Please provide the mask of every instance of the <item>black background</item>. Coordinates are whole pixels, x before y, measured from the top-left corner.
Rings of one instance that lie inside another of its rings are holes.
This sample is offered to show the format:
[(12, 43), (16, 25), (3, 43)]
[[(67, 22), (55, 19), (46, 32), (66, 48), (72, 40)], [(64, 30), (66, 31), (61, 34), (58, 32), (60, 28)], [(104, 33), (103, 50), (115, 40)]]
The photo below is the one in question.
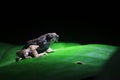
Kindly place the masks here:
[(55, 32), (60, 35), (60, 40), (58, 41), (71, 42), (76, 42), (82, 44), (96, 43), (101, 44), (119, 45), (120, 40), (119, 35), (119, 31), (117, 23), (115, 17), (93, 16), (76, 16), (72, 17), (70, 16), (66, 17), (54, 16), (45, 17), (41, 16), (23, 17), (16, 16), (12, 17), (8, 17), (10, 16), (3, 18), (0, 25), (1, 29), (0, 30), (0, 42), (5, 42), (15, 44), (24, 44), (27, 40), (39, 37), (41, 35), (50, 32)]

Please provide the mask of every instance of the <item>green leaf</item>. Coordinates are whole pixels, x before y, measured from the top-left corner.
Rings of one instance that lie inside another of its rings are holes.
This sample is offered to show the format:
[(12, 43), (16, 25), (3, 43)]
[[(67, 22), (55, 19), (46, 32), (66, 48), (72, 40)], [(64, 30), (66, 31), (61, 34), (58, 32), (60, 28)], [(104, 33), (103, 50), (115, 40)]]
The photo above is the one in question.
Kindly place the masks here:
[(101, 44), (90, 44), (82, 45), (75, 43), (68, 43), (58, 42), (60, 43), (56, 43), (50, 46), (54, 51), (54, 52), (48, 54), (48, 56), (44, 56), (37, 58), (27, 59), (17, 62), (15, 61), (16, 55), (16, 50), (21, 49), (23, 45), (14, 45), (2, 43), (0, 43), (0, 80), (13, 80), (11, 79), (20, 80), (79, 80), (84, 78), (89, 77), (96, 75), (100, 71), (102, 67), (105, 63), (113, 54), (116, 50), (117, 48), (118, 47), (109, 45)]

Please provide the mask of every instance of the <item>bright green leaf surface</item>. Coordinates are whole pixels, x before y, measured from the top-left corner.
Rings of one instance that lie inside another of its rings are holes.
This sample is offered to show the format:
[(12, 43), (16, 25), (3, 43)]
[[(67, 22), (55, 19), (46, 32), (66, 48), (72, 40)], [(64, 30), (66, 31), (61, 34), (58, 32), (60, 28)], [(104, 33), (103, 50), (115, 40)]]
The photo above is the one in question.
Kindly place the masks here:
[[(35, 58), (23, 60), (18, 62), (15, 61), (16, 53), (15, 55), (16, 50), (21, 49), (22, 47), (22, 45), (17, 45), (17, 46), (9, 44), (1, 43), (0, 44), (0, 80), (39, 80), (79, 80), (83, 78), (93, 76), (97, 74), (101, 69), (101, 68), (105, 62), (109, 59), (116, 50), (117, 48), (118, 47), (109, 45), (101, 44), (89, 44), (83, 45), (72, 43), (62, 43), (58, 42), (60, 43), (56, 43), (53, 45), (51, 45), (51, 48), (55, 50), (54, 52), (48, 54), (48, 56), (44, 56), (39, 58)], [(79, 61), (83, 63), (84, 64), (76, 64), (77, 61)]]

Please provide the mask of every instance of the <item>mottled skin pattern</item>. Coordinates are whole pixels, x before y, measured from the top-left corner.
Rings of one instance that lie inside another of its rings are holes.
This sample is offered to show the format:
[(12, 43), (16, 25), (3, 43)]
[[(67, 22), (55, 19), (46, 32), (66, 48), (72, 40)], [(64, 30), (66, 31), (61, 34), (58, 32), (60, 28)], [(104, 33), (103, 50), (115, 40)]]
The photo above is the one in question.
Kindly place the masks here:
[(43, 35), (42, 35), (39, 37), (35, 39), (27, 41), (27, 42), (21, 50), (17, 50), (16, 55), (17, 53), (17, 57), (16, 60), (18, 61), (22, 59), (28, 58), (37, 57), (45, 55), (47, 55), (48, 52), (52, 52), (53, 50), (49, 47), (52, 43), (57, 42), (58, 42), (59, 37), (60, 36), (55, 33), (48, 33)]

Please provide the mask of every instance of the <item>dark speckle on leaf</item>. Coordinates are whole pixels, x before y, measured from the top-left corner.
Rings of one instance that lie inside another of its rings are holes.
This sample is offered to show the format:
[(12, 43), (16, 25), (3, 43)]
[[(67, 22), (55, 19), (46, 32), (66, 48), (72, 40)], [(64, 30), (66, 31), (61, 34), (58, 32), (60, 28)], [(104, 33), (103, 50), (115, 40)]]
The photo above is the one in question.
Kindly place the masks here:
[(84, 64), (84, 63), (80, 61), (76, 61), (75, 64)]

